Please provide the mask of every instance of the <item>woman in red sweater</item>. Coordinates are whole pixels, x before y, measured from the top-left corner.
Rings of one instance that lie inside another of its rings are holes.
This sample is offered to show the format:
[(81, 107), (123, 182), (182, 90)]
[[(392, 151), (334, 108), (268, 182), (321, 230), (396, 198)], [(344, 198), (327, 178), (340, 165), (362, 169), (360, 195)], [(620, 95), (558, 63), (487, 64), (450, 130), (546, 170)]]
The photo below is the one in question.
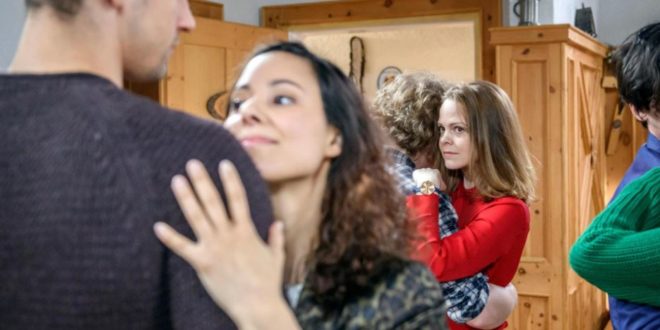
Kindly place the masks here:
[[(425, 240), (419, 247), (419, 251), (425, 251), (425, 261), (440, 281), (456, 280), (482, 272), (488, 276), (489, 283), (505, 287), (512, 281), (518, 266), (529, 230), (530, 215), (527, 204), (534, 198), (535, 173), (516, 113), (509, 98), (501, 88), (489, 82), (479, 81), (450, 88), (445, 94), (438, 121), (440, 133), (439, 146), (442, 157), (441, 172), (459, 219), (459, 232), (442, 239), (438, 237), (437, 220), (426, 217), (422, 226)], [(471, 329), (466, 325), (450, 324), (452, 329)], [(498, 327), (507, 327), (506, 322)]]

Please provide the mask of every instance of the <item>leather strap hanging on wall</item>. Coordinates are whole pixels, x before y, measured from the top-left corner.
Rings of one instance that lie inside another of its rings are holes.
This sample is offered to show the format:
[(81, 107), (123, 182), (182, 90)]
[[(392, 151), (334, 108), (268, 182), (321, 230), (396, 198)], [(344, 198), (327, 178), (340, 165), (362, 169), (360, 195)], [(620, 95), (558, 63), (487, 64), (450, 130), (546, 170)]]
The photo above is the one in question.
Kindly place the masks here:
[(363, 41), (360, 37), (354, 36), (350, 39), (350, 70), (349, 77), (353, 80), (361, 94), (364, 93), (363, 86), (363, 79), (365, 67), (365, 54)]

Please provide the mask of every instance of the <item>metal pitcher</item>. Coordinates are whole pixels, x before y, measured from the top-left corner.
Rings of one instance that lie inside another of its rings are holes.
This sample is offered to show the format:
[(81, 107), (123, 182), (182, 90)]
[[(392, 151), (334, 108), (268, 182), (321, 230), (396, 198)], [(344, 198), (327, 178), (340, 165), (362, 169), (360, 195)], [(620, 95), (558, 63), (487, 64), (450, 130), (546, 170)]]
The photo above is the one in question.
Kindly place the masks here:
[(539, 25), (538, 18), (538, 4), (539, 0), (517, 0), (513, 7), (513, 11), (515, 15), (519, 18), (518, 26)]

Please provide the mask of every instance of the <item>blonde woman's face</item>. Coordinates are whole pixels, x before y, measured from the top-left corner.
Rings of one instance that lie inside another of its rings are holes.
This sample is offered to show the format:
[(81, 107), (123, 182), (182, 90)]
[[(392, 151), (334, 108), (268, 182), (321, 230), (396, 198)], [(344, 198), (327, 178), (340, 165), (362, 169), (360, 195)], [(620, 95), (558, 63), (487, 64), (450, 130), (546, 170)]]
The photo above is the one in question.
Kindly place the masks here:
[(328, 162), (342, 151), (337, 141), (336, 130), (326, 121), (320, 89), (311, 65), (306, 60), (290, 54), (276, 51), (256, 56), (245, 67), (230, 97), (231, 107), (225, 126), (241, 143), (251, 157), (264, 179), (270, 183), (278, 183), (305, 178), (316, 174), (323, 164)]
[(461, 103), (449, 99), (444, 101), (441, 107), (439, 116), (438, 125), (440, 133), (439, 146), (446, 169), (455, 170), (466, 170), (469, 164), (471, 157), (472, 147), (468, 128), (465, 116), (466, 113), (465, 108)]

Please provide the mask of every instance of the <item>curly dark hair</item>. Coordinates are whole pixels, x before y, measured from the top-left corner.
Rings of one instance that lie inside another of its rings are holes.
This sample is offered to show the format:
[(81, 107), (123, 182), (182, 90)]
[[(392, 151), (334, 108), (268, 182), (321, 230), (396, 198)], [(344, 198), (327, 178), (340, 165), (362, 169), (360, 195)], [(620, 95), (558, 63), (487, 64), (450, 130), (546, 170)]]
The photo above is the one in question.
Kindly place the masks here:
[(43, 5), (47, 5), (55, 9), (57, 12), (66, 16), (73, 16), (77, 14), (82, 6), (84, 0), (25, 0), (26, 5), (28, 9), (33, 8), (39, 8), (43, 6)]
[(412, 157), (421, 153), (433, 156), (433, 160), (437, 162), (439, 151), (437, 147), (437, 142), (439, 138), (437, 122), (444, 93), (449, 85), (430, 73), (413, 73), (399, 75), (391, 82), (387, 84), (377, 92), (374, 102), (374, 111), (393, 140), (406, 154)]
[(313, 68), (320, 88), (325, 115), (329, 123), (340, 132), (342, 139), (342, 153), (331, 162), (322, 208), (322, 219), (318, 232), (317, 243), (309, 258), (306, 282), (314, 294), (316, 302), (328, 313), (336, 311), (353, 297), (369, 293), (372, 289), (371, 285), (380, 277), (401, 267), (401, 261), (408, 259), (414, 231), (407, 219), (404, 196), (399, 193), (395, 180), (388, 171), (382, 133), (370, 116), (362, 97), (351, 80), (335, 65), (313, 54), (301, 44), (296, 42), (279, 42), (256, 51), (250, 58), (269, 52), (285, 52), (307, 60)]
[(641, 113), (657, 114), (660, 110), (660, 75), (660, 22), (645, 26), (628, 37), (614, 54), (619, 92), (624, 102), (631, 104)]

